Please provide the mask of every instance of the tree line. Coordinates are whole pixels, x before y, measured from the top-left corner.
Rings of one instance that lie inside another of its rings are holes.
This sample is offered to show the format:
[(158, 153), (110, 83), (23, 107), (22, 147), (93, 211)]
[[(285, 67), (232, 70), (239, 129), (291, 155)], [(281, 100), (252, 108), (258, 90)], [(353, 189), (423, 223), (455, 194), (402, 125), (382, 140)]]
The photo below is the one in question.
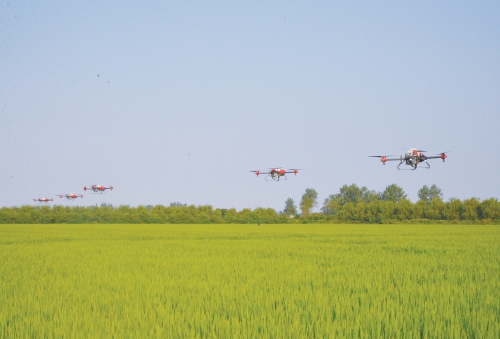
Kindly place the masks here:
[(69, 223), (73, 224), (92, 223), (148, 223), (207, 224), (232, 223), (236, 224), (259, 223), (425, 223), (500, 223), (500, 202), (495, 197), (481, 201), (477, 197), (464, 200), (453, 198), (443, 202), (441, 189), (434, 185), (430, 187), (424, 186), (418, 191), (419, 200), (415, 203), (409, 201), (403, 189), (394, 184), (387, 186), (383, 192), (376, 192), (354, 184), (341, 187), (338, 193), (330, 195), (324, 202), (319, 212), (312, 212), (318, 205), (318, 192), (309, 187), (302, 196), (298, 208), (292, 198), (287, 198), (283, 211), (277, 211), (271, 208), (241, 209), (243, 210), (214, 208), (210, 205), (200, 206), (182, 204), (178, 201), (167, 206), (161, 205), (131, 207), (127, 205), (115, 206), (107, 204), (87, 207), (79, 206), (37, 206), (5, 207), (0, 209), (0, 224), (49, 223)]

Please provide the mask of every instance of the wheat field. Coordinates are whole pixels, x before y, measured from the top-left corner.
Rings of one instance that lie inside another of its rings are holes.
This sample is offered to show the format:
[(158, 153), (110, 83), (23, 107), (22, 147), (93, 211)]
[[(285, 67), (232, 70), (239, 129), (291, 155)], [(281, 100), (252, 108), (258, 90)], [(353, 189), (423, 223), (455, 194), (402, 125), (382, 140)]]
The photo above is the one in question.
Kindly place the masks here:
[(496, 338), (500, 337), (500, 226), (376, 225), (191, 225), (101, 225), (0, 225), (0, 338)]

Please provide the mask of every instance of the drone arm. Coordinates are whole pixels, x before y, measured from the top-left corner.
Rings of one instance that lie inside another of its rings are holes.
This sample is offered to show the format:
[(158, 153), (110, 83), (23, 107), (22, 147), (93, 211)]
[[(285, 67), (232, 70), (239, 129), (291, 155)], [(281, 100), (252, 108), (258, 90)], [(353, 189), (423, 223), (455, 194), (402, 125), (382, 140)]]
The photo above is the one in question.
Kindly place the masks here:
[(430, 156), (426, 157), (426, 160), (433, 159), (442, 159), (443, 161), (444, 162), (446, 158), (447, 157), (437, 156)]
[(428, 159), (435, 159), (439, 158), (443, 160), (443, 163), (447, 157), (446, 153), (450, 152), (448, 150), (447, 152), (443, 152), (441, 153), (436, 156), (432, 156), (426, 157), (426, 161)]

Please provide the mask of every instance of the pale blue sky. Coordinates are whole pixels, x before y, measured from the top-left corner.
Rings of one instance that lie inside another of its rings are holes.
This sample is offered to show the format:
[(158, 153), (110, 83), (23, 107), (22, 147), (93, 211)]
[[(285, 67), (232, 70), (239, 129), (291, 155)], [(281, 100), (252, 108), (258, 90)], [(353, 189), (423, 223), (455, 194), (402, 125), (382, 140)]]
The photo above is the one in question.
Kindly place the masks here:
[[(0, 12), (0, 206), (31, 204), (33, 198), (52, 197), (62, 204), (168, 204), (175, 201), (196, 205), (207, 204), (222, 208), (271, 207), (281, 211), (288, 196), (298, 201), (307, 187), (317, 189), (321, 203), (343, 185), (352, 183), (380, 191), (395, 182), (416, 202), (419, 187), (435, 184), (443, 190), (444, 198), (499, 197), (500, 55), (500, 2), (492, 1), (353, 2), (227, 1), (210, 2), (122, 1), (1, 1)], [(448, 161), (433, 160), (430, 170), (396, 171), (397, 163), (383, 164), (367, 155), (402, 154), (410, 146), (426, 150), (428, 155), (450, 150)], [(305, 169), (285, 182), (266, 182), (248, 171), (276, 166)], [(112, 185), (116, 189), (102, 196), (88, 194), (76, 202), (67, 202), (54, 195), (68, 193), (83, 193), (83, 186), (93, 184)]]

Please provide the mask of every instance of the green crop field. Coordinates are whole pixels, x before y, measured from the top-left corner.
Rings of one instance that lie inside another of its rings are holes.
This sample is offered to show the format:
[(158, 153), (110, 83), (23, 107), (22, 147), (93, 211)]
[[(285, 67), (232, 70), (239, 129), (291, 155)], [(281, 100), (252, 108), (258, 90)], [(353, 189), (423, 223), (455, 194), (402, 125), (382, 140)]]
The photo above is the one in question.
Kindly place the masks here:
[(0, 338), (496, 338), (500, 338), (500, 226), (374, 225), (167, 225), (102, 225), (0, 225)]

